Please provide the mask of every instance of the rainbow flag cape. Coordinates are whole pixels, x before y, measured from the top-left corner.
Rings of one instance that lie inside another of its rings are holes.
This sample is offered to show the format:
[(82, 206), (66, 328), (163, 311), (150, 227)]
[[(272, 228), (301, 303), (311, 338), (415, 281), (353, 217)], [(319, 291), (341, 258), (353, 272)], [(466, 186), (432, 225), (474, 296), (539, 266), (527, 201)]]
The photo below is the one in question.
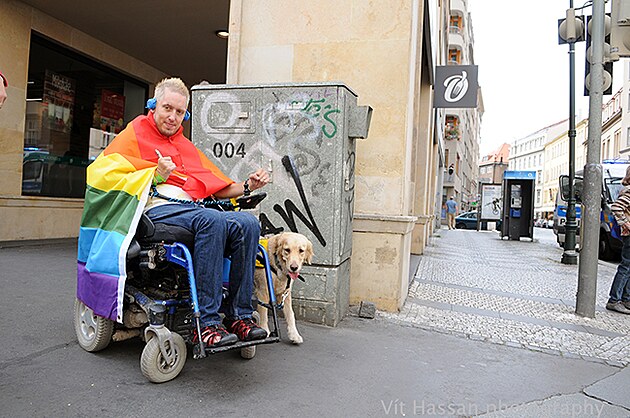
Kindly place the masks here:
[(103, 153), (87, 168), (87, 184), (84, 209), (79, 235), (77, 278), (77, 297), (93, 310), (95, 314), (122, 323), (122, 306), (126, 273), (126, 254), (147, 201), (149, 190), (156, 167), (138, 167), (122, 155), (116, 153), (107, 155)]
[(146, 116), (140, 116), (129, 124), (87, 169), (87, 183), (84, 207), (79, 234), (77, 273), (77, 297), (98, 315), (122, 323), (124, 289), (126, 277), (126, 255), (147, 202), (148, 195), (157, 165), (156, 147), (165, 156), (171, 156), (178, 166), (176, 173), (183, 173), (186, 179), (183, 189), (196, 198), (205, 197), (233, 183), (187, 139), (179, 132), (171, 138), (162, 137), (154, 123), (152, 113)]

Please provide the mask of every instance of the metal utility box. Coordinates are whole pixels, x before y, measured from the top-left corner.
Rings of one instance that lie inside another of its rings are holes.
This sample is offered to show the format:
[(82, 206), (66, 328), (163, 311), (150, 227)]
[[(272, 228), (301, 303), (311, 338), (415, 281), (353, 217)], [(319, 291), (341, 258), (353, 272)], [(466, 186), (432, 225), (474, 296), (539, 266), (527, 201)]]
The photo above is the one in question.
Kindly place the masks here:
[[(355, 138), (366, 138), (371, 114), (370, 106), (357, 106), (357, 95), (342, 83), (309, 83), (304, 84), (234, 85), (197, 85), (192, 88), (191, 136), (193, 143), (211, 159), (227, 175), (235, 181), (245, 180), (251, 172), (262, 167), (271, 174), (271, 183), (263, 189), (269, 195), (261, 204), (256, 213), (260, 221), (263, 235), (271, 235), (285, 230), (305, 234), (313, 242), (314, 251), (313, 266), (302, 270), (306, 283), (296, 283), (294, 291), (298, 316), (313, 322), (335, 325), (344, 315), (348, 305), (349, 279), (349, 268), (338, 268), (349, 259), (352, 249), (352, 223), (354, 196)], [(318, 268), (340, 270), (331, 274), (315, 273)]]
[(502, 213), (501, 238), (507, 236), (509, 240), (518, 240), (522, 237), (533, 239), (533, 224), (535, 181), (536, 173), (533, 171), (505, 171), (503, 179), (503, 209)]

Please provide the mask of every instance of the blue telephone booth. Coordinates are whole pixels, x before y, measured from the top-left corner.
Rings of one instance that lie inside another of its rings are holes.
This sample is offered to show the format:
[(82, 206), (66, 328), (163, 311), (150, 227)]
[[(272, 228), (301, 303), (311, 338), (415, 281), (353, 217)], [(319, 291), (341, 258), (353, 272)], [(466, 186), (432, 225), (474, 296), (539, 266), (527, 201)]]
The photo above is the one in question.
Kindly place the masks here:
[(501, 238), (506, 237), (510, 240), (518, 240), (522, 237), (533, 239), (533, 225), (534, 203), (535, 183), (536, 175), (536, 171), (505, 171), (503, 178), (503, 207), (501, 233)]

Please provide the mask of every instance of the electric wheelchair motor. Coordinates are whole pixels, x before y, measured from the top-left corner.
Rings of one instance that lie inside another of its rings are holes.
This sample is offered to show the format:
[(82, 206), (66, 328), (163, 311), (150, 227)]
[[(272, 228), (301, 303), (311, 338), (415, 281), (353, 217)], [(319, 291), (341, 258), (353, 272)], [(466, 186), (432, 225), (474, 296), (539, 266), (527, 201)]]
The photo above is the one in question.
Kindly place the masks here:
[[(198, 359), (220, 352), (239, 349), (241, 357), (248, 359), (255, 357), (256, 345), (280, 342), (275, 296), (268, 258), (265, 248), (259, 244), (257, 259), (265, 268), (269, 293), (269, 303), (252, 300), (253, 303), (261, 303), (271, 311), (273, 319), (273, 328), (266, 339), (253, 341), (239, 341), (232, 345), (217, 347), (205, 347), (200, 338), (196, 344), (192, 342), (194, 329), (201, 335), (195, 276), (189, 248), (193, 248), (194, 237), (188, 230), (171, 225), (153, 224), (147, 216), (143, 215), (127, 253), (127, 277), (124, 294), (123, 320), (122, 324), (94, 314), (92, 310), (79, 300), (75, 301), (74, 323), (79, 345), (88, 352), (96, 352), (105, 348), (113, 341), (120, 341), (139, 336), (147, 343), (142, 353), (140, 364), (143, 375), (151, 382), (158, 383), (169, 381), (177, 377), (185, 365), (188, 345), (193, 347), (193, 358)], [(229, 201), (205, 201), (204, 206), (222, 210), (253, 209), (267, 194), (261, 193)], [(224, 299), (227, 295), (230, 261), (226, 258), (223, 263)], [(253, 319), (259, 323), (258, 314), (254, 309)]]

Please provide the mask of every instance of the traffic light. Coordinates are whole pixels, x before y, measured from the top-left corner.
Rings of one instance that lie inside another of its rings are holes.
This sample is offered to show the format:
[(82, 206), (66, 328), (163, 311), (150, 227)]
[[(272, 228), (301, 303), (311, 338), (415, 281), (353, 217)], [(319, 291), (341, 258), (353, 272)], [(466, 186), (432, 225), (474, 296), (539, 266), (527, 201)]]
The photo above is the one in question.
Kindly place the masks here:
[(575, 16), (575, 9), (570, 8), (566, 12), (566, 19), (558, 19), (558, 43), (561, 44), (572, 43), (584, 41), (584, 25), (583, 16)]
[(610, 37), (611, 55), (618, 57), (630, 57), (630, 1), (626, 0), (612, 0), (611, 19), (611, 33)]
[[(603, 66), (604, 70), (603, 77), (603, 95), (612, 95), (612, 83), (613, 63), (610, 54), (610, 49), (611, 19), (610, 14), (606, 14), (605, 19), (605, 25), (603, 53)], [(590, 62), (592, 59), (592, 35), (592, 16), (586, 16), (586, 49), (585, 72), (585, 80), (584, 95), (589, 96), (590, 74)]]

